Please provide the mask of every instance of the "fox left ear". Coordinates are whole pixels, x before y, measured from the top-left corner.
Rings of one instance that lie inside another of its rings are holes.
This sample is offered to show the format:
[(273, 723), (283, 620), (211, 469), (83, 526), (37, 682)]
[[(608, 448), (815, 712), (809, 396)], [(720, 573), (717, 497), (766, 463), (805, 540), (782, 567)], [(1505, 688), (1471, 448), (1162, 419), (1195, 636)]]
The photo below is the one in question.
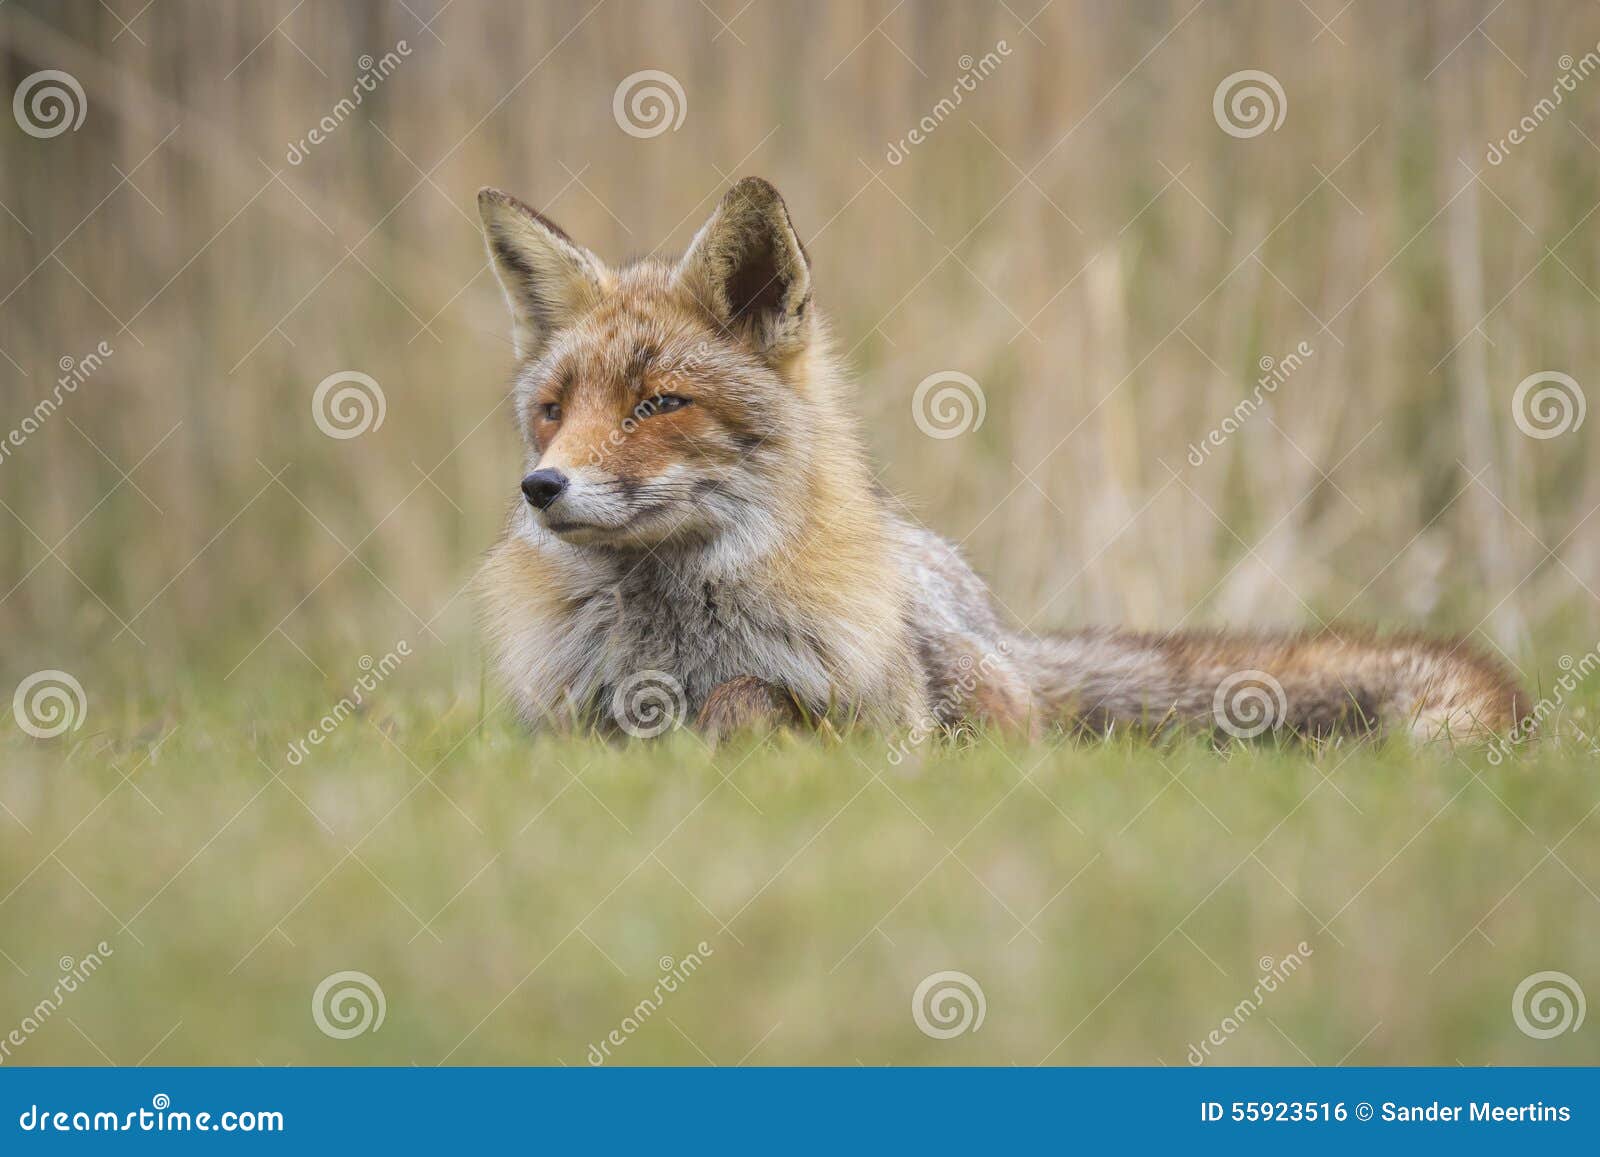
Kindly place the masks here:
[(512, 313), (514, 346), (520, 359), (535, 356), (552, 334), (568, 325), (600, 299), (608, 286), (610, 275), (602, 263), (546, 217), (516, 199), (495, 189), (480, 189), (478, 203), (490, 259), (503, 288)]
[(735, 184), (694, 239), (678, 268), (677, 279), (708, 309), (719, 324), (746, 337), (764, 355), (778, 360), (803, 350), (810, 335), (811, 285), (809, 262), (779, 192), (767, 181), (749, 176)]

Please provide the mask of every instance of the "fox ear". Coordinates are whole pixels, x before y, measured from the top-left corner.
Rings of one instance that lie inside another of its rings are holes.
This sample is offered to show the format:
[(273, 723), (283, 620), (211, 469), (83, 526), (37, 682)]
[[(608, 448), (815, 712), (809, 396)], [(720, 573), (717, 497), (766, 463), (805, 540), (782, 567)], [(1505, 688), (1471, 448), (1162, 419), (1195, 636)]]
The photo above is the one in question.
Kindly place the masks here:
[(786, 207), (777, 190), (763, 179), (748, 176), (733, 186), (692, 242), (677, 271), (677, 280), (692, 292), (722, 326), (744, 335), (762, 354), (778, 359), (799, 352), (806, 345), (810, 329), (811, 282), (808, 258), (794, 230)]
[(575, 242), (554, 223), (513, 197), (489, 187), (479, 191), (478, 204), (490, 258), (508, 301), (513, 319), (513, 337), (518, 357), (532, 357), (552, 333), (570, 323), (599, 300), (609, 282), (609, 273), (599, 259)]

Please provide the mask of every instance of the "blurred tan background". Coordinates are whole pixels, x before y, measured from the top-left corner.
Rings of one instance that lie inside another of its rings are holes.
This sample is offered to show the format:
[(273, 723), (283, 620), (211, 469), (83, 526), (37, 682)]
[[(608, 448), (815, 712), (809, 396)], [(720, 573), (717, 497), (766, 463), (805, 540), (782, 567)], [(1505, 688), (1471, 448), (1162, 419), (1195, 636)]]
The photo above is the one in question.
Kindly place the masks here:
[[(1512, 416), (1517, 383), (1542, 370), (1570, 374), (1592, 397), (1600, 311), (1600, 75), (1581, 75), (1552, 112), (1533, 112), (1600, 42), (1600, 8), (1588, 3), (1050, 3), (550, 2), (274, 0), (263, 5), (13, 0), (0, 7), (0, 64), (8, 94), (41, 69), (69, 72), (85, 93), (82, 127), (43, 138), (0, 125), (0, 441), (103, 341), (113, 352), (0, 462), (0, 629), (8, 678), (48, 666), (230, 675), (277, 662), (338, 661), (400, 636), (445, 643), (464, 685), (479, 677), (464, 585), (519, 481), (519, 450), (505, 402), (511, 359), (502, 304), (477, 235), (474, 192), (489, 183), (521, 195), (607, 259), (683, 246), (733, 177), (757, 172), (782, 188), (815, 263), (819, 298), (860, 381), (859, 407), (885, 482), (967, 551), (1009, 609), (1036, 629), (1093, 621), (1310, 624), (1337, 616), (1477, 632), (1539, 682), (1540, 657), (1593, 646), (1600, 571), (1600, 484), (1591, 470), (1600, 418), (1546, 439), (1527, 436)], [(986, 399), (982, 426), (946, 440), (920, 432), (911, 405), (917, 384), (940, 370), (970, 374)], [(326, 437), (313, 419), (313, 391), (340, 370), (370, 374), (385, 398), (383, 424), (349, 440)], [(1246, 68), (1270, 73), (1283, 90), (1282, 124), (1252, 137), (1225, 133), (1212, 109), (1218, 83)], [(681, 124), (651, 137), (624, 132), (612, 109), (617, 86), (642, 69), (666, 72), (681, 88)], [(1280, 361), (1304, 343), (1313, 351), (1221, 447), (1192, 452), (1253, 391), (1264, 356)], [(393, 65), (347, 116), (335, 108), (390, 53)], [(1530, 115), (1536, 127), (1491, 164), (1489, 148)], [(302, 144), (325, 116), (338, 122), (321, 143)], [(935, 125), (921, 144), (903, 145), (925, 116)]]

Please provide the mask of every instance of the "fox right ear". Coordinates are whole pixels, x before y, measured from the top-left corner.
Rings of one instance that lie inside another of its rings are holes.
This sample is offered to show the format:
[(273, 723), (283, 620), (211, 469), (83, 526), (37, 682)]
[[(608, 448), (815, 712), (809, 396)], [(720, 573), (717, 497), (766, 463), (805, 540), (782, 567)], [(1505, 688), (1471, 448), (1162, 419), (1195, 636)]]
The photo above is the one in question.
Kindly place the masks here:
[(733, 186), (692, 242), (675, 275), (725, 328), (745, 334), (757, 349), (767, 356), (781, 358), (795, 354), (806, 347), (810, 332), (811, 283), (809, 262), (780, 194), (768, 181), (748, 176)]
[(520, 201), (496, 189), (485, 188), (479, 191), (478, 202), (488, 252), (512, 313), (514, 345), (519, 359), (533, 356), (553, 332), (569, 324), (599, 300), (609, 283), (609, 273), (599, 259), (574, 241), (554, 223)]

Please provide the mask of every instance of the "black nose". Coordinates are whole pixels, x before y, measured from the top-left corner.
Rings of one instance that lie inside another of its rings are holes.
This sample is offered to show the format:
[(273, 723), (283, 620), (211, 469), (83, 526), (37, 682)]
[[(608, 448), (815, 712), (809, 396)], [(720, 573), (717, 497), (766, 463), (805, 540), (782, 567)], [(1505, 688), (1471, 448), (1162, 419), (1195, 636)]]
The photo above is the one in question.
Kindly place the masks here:
[(529, 474), (522, 480), (521, 488), (528, 502), (534, 507), (542, 510), (548, 508), (567, 488), (568, 478), (557, 469), (546, 468), (537, 470)]

